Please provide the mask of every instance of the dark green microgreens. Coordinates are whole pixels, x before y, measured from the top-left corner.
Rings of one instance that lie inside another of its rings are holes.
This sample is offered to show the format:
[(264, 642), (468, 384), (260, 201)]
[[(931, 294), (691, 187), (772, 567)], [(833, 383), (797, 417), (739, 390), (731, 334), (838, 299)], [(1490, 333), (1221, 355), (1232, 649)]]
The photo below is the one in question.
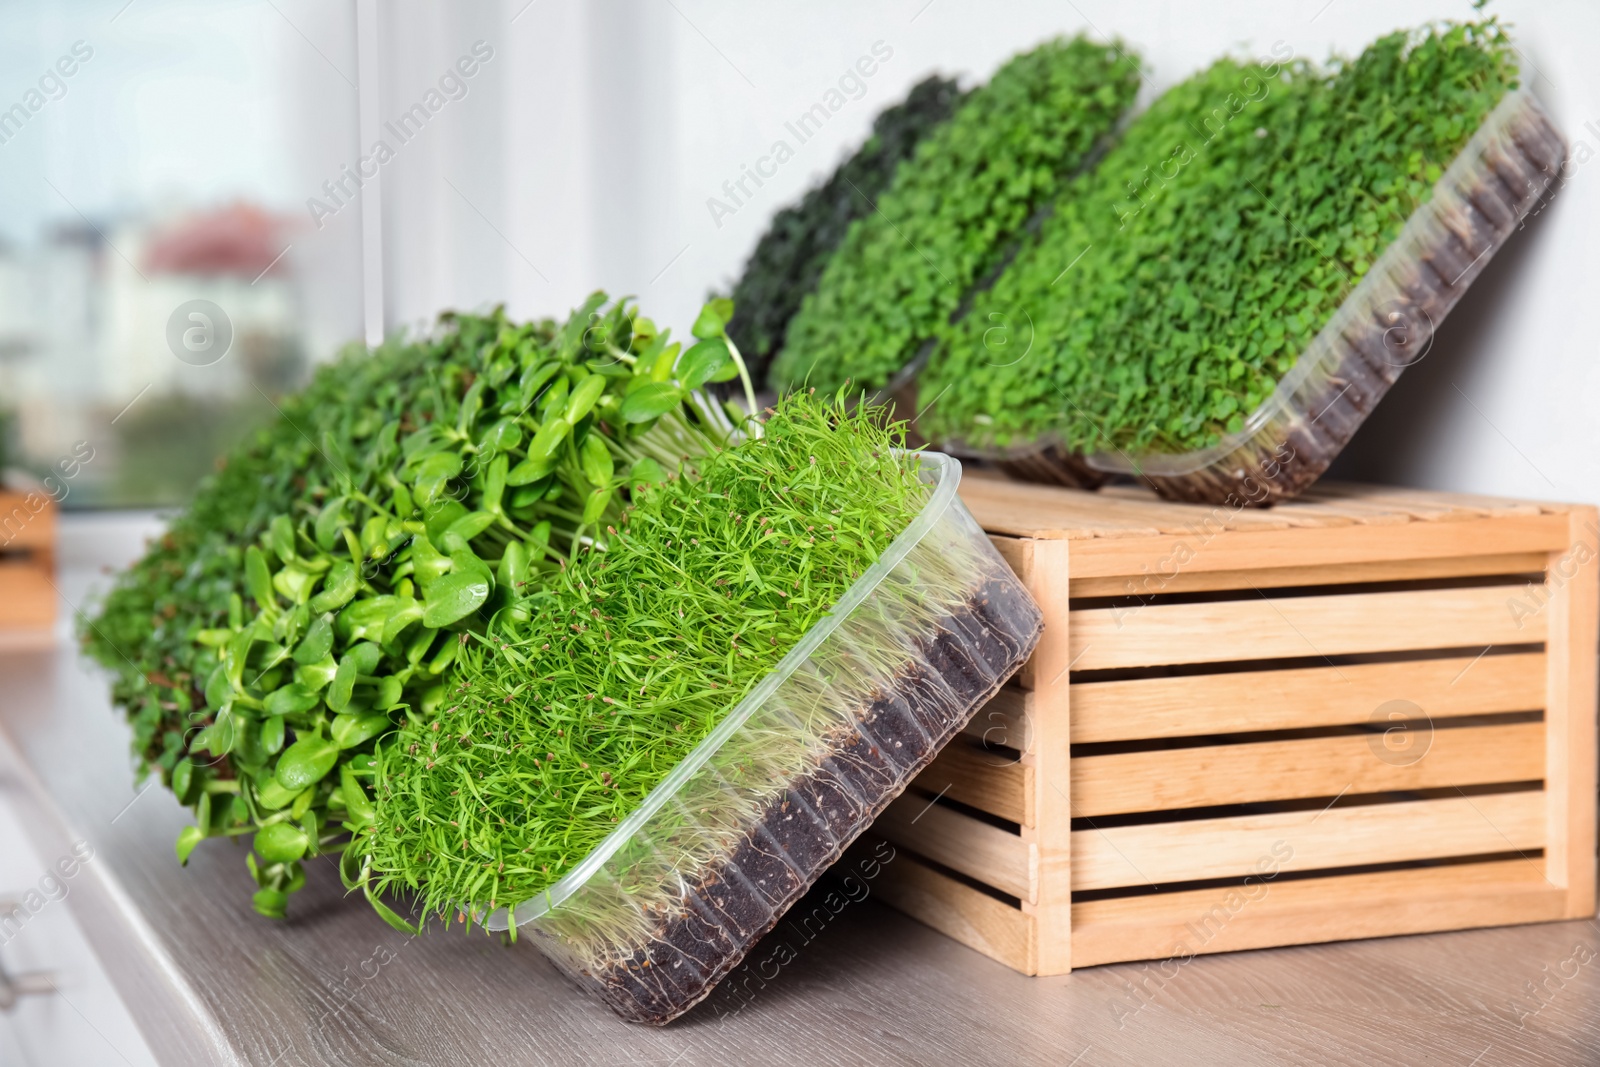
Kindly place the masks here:
[(973, 91), (951, 118), (920, 143), (871, 212), (856, 221), (789, 327), (784, 350), (772, 369), (773, 386), (789, 389), (807, 383), (831, 392), (848, 379), (870, 390), (883, 386), (958, 307), (970, 288), (998, 265), (1021, 228), (1039, 207), (1048, 203), (1133, 101), (1139, 82), (1139, 68), (1123, 46), (1099, 44), (1080, 38), (1050, 42), (1011, 60), (983, 87)]
[(1068, 185), (1052, 216), (962, 322), (948, 329), (918, 384), (922, 397), (941, 400), (918, 425), (931, 438), (1005, 447), (1049, 435), (1080, 451), (1179, 452), (1205, 447), (1241, 428), (1387, 246), (1496, 103), (1518, 83), (1513, 51), (1500, 24), (1492, 20), (1391, 34), (1375, 42), (1359, 58), (1322, 71), (1279, 50), (1255, 64), (1226, 59), (1168, 91), (1134, 122), (1096, 169)]
[(492, 613), (553, 576), (622, 517), (632, 486), (656, 482), (727, 443), (735, 422), (697, 389), (743, 371), (722, 332), (733, 308), (724, 300), (708, 305), (693, 328), (698, 342), (685, 351), (628, 304), (596, 293), (564, 323), (512, 324), (503, 316), (444, 315), (439, 337), (415, 342), (393, 340), (371, 355), (351, 351), (282, 404), (283, 417), (236, 453), (156, 545), (118, 580), (97, 617), (81, 625), (87, 650), (115, 672), (113, 695), (134, 721), (136, 752), (198, 816), (176, 844), (180, 861), (205, 837), (254, 834), (255, 906), (278, 918), (303, 880), (302, 859), (343, 850), (349, 832), (370, 823), (374, 744), (405, 715), (427, 715), (441, 703), (460, 634), (482, 628)]
[(520, 902), (555, 882), (604, 838), (822, 617), (914, 518), (928, 497), (915, 454), (899, 452), (904, 428), (884, 425), (881, 409), (856, 408), (842, 392), (828, 403), (805, 391), (785, 397), (765, 425), (765, 434), (703, 460), (698, 478), (680, 478), (647, 490), (623, 516), (606, 552), (585, 553), (560, 579), (506, 610), (462, 652), (461, 677), (436, 718), (416, 717), (380, 749), (375, 825), (364, 831), (378, 888), (420, 895), (425, 915)]
[(779, 211), (754, 249), (732, 294), (736, 309), (727, 333), (737, 340), (755, 380), (764, 381), (768, 367), (780, 349), (788, 325), (806, 295), (814, 290), (827, 262), (843, 240), (851, 222), (869, 213), (893, 177), (897, 167), (933, 129), (945, 122), (965, 97), (955, 81), (931, 76), (913, 87), (905, 101), (882, 112), (874, 121), (870, 138), (821, 185), (807, 192), (798, 204)]

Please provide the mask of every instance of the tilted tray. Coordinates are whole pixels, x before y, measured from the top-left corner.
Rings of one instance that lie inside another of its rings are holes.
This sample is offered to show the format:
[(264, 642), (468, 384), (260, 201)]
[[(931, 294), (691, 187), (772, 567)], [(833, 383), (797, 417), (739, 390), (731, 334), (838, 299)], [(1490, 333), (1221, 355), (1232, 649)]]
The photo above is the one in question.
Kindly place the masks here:
[(1030, 655), (1042, 632), (1040, 611), (956, 495), (961, 464), (948, 456), (924, 452), (919, 459), (930, 497), (921, 512), (837, 604), (610, 835), (561, 880), (532, 899), (487, 917), (490, 930), (521, 926), (568, 975), (630, 1021), (664, 1024), (702, 1000), (968, 720)]

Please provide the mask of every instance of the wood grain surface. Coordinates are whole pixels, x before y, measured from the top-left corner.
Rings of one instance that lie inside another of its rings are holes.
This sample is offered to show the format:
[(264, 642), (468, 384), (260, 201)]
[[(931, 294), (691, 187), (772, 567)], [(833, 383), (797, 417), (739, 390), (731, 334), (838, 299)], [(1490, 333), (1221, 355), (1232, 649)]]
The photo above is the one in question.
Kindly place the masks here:
[[(870, 881), (813, 891), (708, 1002), (664, 1031), (628, 1026), (566, 982), (533, 946), (441, 931), (413, 940), (382, 925), (359, 898), (346, 897), (331, 866), (316, 863), (287, 923), (272, 923), (251, 913), (243, 846), (209, 841), (180, 869), (171, 842), (188, 817), (160, 787), (135, 791), (125, 727), (107, 703), (104, 681), (64, 650), (0, 654), (0, 801), (16, 805), (43, 855), (53, 858), (81, 838), (96, 850), (64, 900), (101, 956), (157, 1055), (168, 1064), (335, 1065), (710, 1065), (1049, 1064), (1058, 1067), (1291, 1064), (1486, 1067), (1499, 1064), (1600, 1064), (1600, 926), (1584, 921), (1235, 953), (1162, 963), (1096, 966), (1060, 977), (1027, 978), (880, 904)], [(68, 602), (81, 602), (86, 577), (67, 575)]]

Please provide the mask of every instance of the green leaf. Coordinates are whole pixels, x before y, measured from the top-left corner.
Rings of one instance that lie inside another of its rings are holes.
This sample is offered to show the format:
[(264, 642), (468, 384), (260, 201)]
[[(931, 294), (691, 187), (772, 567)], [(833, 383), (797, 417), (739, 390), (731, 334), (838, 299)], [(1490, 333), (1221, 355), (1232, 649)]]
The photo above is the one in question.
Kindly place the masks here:
[(273, 589), (292, 603), (299, 605), (306, 601), (310, 590), (316, 581), (317, 575), (307, 570), (297, 562), (283, 566), (272, 578)]
[(205, 751), (217, 756), (226, 756), (237, 740), (237, 717), (229, 710), (225, 708), (218, 715), (215, 721), (197, 732), (190, 741), (191, 751)]
[(595, 487), (604, 487), (609, 485), (614, 473), (614, 463), (610, 450), (602, 436), (597, 433), (591, 433), (585, 440), (580, 452), (582, 470), (586, 479)]
[(462, 400), (457, 421), (457, 432), (464, 435), (469, 434), (478, 413), (482, 405), (482, 397), (486, 384), (484, 379), (478, 378), (468, 389)]
[(180, 831), (175, 844), (176, 855), (180, 865), (186, 866), (189, 857), (197, 845), (205, 838), (205, 834), (199, 826), (185, 826)]
[(330, 498), (319, 511), (314, 527), (314, 536), (317, 543), (324, 551), (332, 551), (338, 543), (340, 526), (345, 523), (345, 509), (348, 499), (345, 495)]
[(732, 365), (732, 356), (725, 340), (719, 336), (698, 343), (686, 351), (680, 360), (676, 370), (678, 380), (685, 390), (699, 389), (725, 367)]
[(704, 305), (691, 329), (692, 336), (703, 340), (722, 336), (733, 314), (733, 302), (725, 297), (709, 301)]
[(541, 461), (551, 459), (555, 454), (556, 450), (572, 430), (572, 424), (560, 417), (552, 417), (542, 425), (528, 447), (528, 461)]
[(425, 526), (425, 531), (428, 538), (434, 545), (438, 545), (443, 535), (456, 520), (469, 513), (469, 509), (458, 501), (451, 499), (440, 502), (435, 508), (429, 511)]
[(187, 804), (191, 802), (191, 793), (194, 783), (194, 765), (189, 759), (182, 759), (177, 762), (173, 769), (170, 780), (170, 788), (176, 799), (182, 803)]
[(294, 526), (287, 515), (279, 515), (274, 517), (269, 525), (269, 541), (274, 552), (285, 565), (291, 562), (296, 558)]
[(330, 735), (340, 749), (352, 748), (382, 734), (390, 729), (393, 724), (387, 715), (380, 714), (346, 713), (335, 717), (330, 727)]
[(630, 486), (639, 485), (653, 485), (662, 483), (667, 480), (667, 473), (656, 460), (650, 457), (642, 457), (634, 463), (630, 469), (627, 481)]
[(411, 597), (396, 597), (396, 606), (384, 622), (380, 643), (385, 646), (393, 644), (412, 623), (420, 621), (423, 616), (423, 608), (421, 602)]
[(279, 890), (268, 888), (258, 889), (253, 895), (252, 902), (255, 911), (264, 917), (275, 919), (286, 919), (286, 909), (288, 897), (287, 893)]
[(259, 737), (259, 743), (262, 750), (269, 755), (274, 755), (282, 750), (286, 737), (286, 726), (284, 717), (274, 716), (266, 719), (262, 722)]
[(302, 828), (292, 823), (280, 822), (262, 827), (254, 836), (253, 849), (268, 863), (288, 863), (298, 860), (305, 855), (310, 844), (309, 837)]
[(337, 665), (330, 655), (315, 663), (301, 665), (295, 671), (295, 681), (313, 691), (318, 692), (329, 685), (337, 675)]
[(320, 616), (311, 622), (304, 637), (294, 651), (293, 658), (297, 663), (304, 664), (315, 663), (327, 657), (331, 651), (334, 637), (332, 625), (328, 616)]
[(247, 587), (252, 597), (265, 609), (275, 608), (277, 604), (271, 581), (271, 575), (264, 555), (257, 546), (252, 545), (247, 548), (245, 555), (245, 574)]
[(227, 669), (227, 676), (230, 684), (235, 691), (243, 690), (243, 675), (247, 662), (250, 648), (257, 638), (256, 629), (252, 626), (237, 633), (224, 648), (223, 661)]
[(438, 452), (430, 455), (418, 465), (413, 483), (415, 500), (425, 509), (436, 503), (443, 493), (449, 482), (461, 472), (462, 463), (460, 456), (453, 452)]
[(333, 562), (323, 581), (323, 590), (308, 600), (310, 610), (319, 614), (340, 609), (350, 602), (359, 590), (360, 578), (357, 569), (347, 560), (340, 559)]
[(507, 484), (514, 487), (527, 485), (542, 479), (554, 469), (558, 460), (554, 455), (536, 459), (525, 459), (507, 473)]
[(509, 469), (509, 458), (504, 455), (497, 455), (490, 463), (480, 504), (484, 512), (496, 516), (503, 514), (502, 497), (506, 486)]
[(314, 736), (301, 737), (279, 757), (274, 773), (274, 779), (286, 791), (300, 791), (322, 779), (334, 766), (338, 758), (339, 746), (331, 739)]
[(593, 490), (586, 499), (582, 519), (586, 525), (596, 523), (604, 513), (613, 496), (614, 490), (609, 487)]
[(604, 391), (606, 384), (606, 378), (600, 375), (592, 374), (580, 383), (573, 391), (567, 402), (563, 418), (570, 426), (574, 426), (586, 416)]
[(499, 587), (511, 590), (515, 595), (522, 596), (522, 586), (527, 581), (530, 571), (528, 550), (521, 542), (513, 541), (506, 546), (498, 567), (497, 582)]
[(453, 573), (460, 574), (475, 574), (486, 580), (492, 580), (492, 571), (489, 565), (472, 551), (470, 547), (462, 546), (451, 551), (450, 556)]
[(257, 792), (257, 798), (261, 806), (269, 810), (279, 810), (291, 804), (303, 793), (305, 789), (287, 789), (274, 778), (268, 778), (259, 788)]
[(400, 677), (390, 675), (380, 679), (376, 704), (378, 708), (385, 710), (395, 709), (400, 703), (403, 695), (403, 683)]
[(490, 592), (490, 582), (478, 573), (453, 573), (437, 580), (428, 591), (423, 618), (424, 625), (435, 628), (447, 626), (471, 614), (486, 602)]
[(317, 692), (297, 681), (281, 687), (268, 694), (264, 701), (265, 710), (269, 716), (281, 716), (306, 712), (317, 706), (320, 701)]
[(636, 424), (651, 421), (672, 410), (683, 401), (683, 392), (676, 385), (666, 382), (649, 382), (631, 392), (622, 401), (619, 412), (625, 423)]
[(370, 642), (364, 642), (353, 647), (342, 656), (326, 698), (329, 707), (335, 711), (340, 711), (349, 703), (354, 686), (360, 676), (369, 675), (375, 670), (381, 658), (381, 651), (378, 645)]
[(341, 770), (341, 787), (349, 822), (358, 825), (370, 825), (376, 817), (375, 807), (357, 778), (352, 767), (345, 765)]
[(413, 575), (419, 587), (425, 592), (433, 582), (450, 571), (449, 557), (439, 552), (429, 536), (419, 536), (412, 541), (411, 558), (413, 566)]
[(447, 543), (452, 536), (459, 538), (463, 544), (469, 542), (495, 523), (495, 515), (487, 511), (477, 511), (463, 516), (451, 524), (441, 539), (441, 544)]

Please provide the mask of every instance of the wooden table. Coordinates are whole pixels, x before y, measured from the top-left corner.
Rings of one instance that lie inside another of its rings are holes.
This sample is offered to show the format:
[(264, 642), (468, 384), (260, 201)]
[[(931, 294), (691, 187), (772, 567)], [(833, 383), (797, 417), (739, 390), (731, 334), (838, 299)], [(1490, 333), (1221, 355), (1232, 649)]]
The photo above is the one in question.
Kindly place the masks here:
[[(1474, 1067), (1498, 1064), (1600, 1064), (1600, 925), (1575, 922), (1199, 957), (1181, 967), (1111, 964), (1053, 978), (1023, 977), (870, 899), (849, 903), (809, 938), (786, 924), (769, 937), (787, 939), (795, 957), (743, 993), (727, 989), (664, 1031), (627, 1026), (569, 985), (531, 946), (442, 931), (412, 940), (380, 923), (359, 898), (346, 898), (330, 865), (317, 865), (286, 924), (253, 915), (242, 846), (207, 841), (181, 869), (171, 843), (188, 816), (160, 787), (135, 792), (125, 726), (108, 705), (104, 683), (67, 649), (0, 653), (0, 789), (21, 811), (42, 856), (61, 855), (80, 837), (96, 850), (66, 897), (160, 1060), (174, 1064), (596, 1064), (623, 1065), (869, 1064), (1240, 1065), (1292, 1063)], [(79, 604), (98, 558), (125, 558), (138, 544), (73, 559), (68, 536), (62, 590)]]

